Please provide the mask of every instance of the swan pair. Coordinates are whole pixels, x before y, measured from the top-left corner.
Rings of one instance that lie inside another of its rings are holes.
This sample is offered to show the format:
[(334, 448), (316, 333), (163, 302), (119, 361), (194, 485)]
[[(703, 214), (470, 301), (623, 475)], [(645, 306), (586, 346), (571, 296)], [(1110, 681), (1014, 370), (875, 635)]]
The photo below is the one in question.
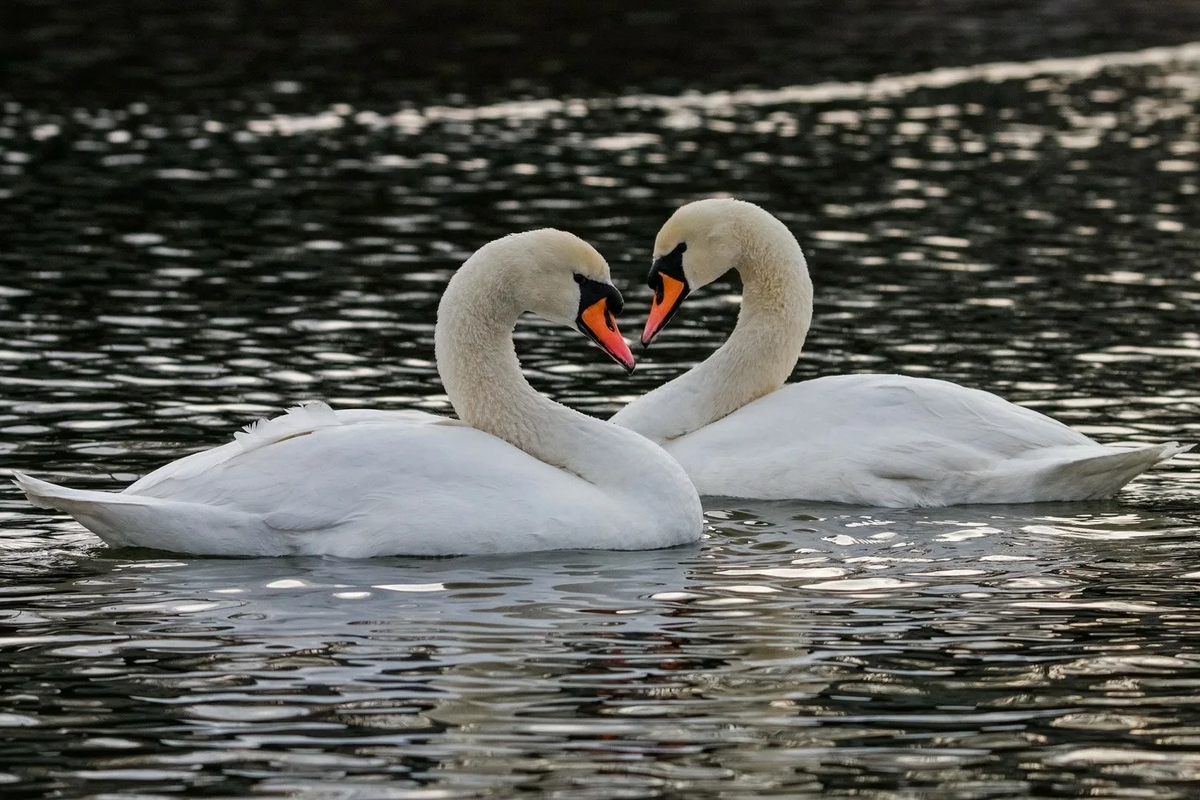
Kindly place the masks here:
[(251, 427), (231, 443), (170, 463), (118, 493), (73, 490), (18, 474), (15, 480), (35, 505), (66, 511), (110, 544), (220, 555), (321, 554), (352, 557), (394, 554), (439, 555), (573, 548), (635, 549), (664, 547), (696, 540), (703, 530), (699, 494), (768, 499), (808, 499), (886, 507), (1106, 498), (1143, 470), (1185, 449), (1173, 443), (1129, 448), (1105, 447), (1051, 419), (983, 392), (936, 380), (887, 375), (844, 375), (784, 385), (800, 353), (812, 316), (812, 287), (801, 248), (785, 225), (755, 204), (723, 199), (692, 202), (674, 213), (657, 236), (649, 284), (655, 295), (641, 343), (649, 345), (692, 292), (733, 269), (742, 276), (744, 297), (737, 325), (729, 340), (701, 365), (628, 405), (606, 424), (537, 395), (521, 375), (510, 334), (524, 311), (578, 328), (629, 370), (634, 361), (611, 316), (623, 305), (602, 256), (576, 237), (553, 229), (516, 234), (483, 246), (452, 278), (439, 305), (435, 341), (438, 369), (459, 421), (418, 412), (336, 411), (316, 402)]

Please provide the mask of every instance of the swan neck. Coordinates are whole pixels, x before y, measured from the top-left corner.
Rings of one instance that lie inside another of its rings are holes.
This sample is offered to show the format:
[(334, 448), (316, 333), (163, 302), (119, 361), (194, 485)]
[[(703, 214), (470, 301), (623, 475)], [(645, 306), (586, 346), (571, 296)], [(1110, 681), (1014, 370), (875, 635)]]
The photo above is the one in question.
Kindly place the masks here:
[(674, 464), (660, 449), (640, 437), (566, 407), (538, 393), (523, 376), (511, 335), (522, 310), (518, 304), (508, 302), (501, 272), (468, 271), (469, 261), (451, 281), (439, 306), (435, 336), (436, 362), (447, 394), (461, 422), (502, 439), (543, 462), (576, 474), (597, 487), (645, 491), (645, 486), (659, 486), (665, 479), (661, 459)]
[(452, 279), (440, 302), (435, 333), (435, 351), (438, 370), (448, 397), (459, 419), (468, 425), (496, 436), (545, 461), (542, 428), (552, 423), (558, 409), (567, 410), (539, 394), (530, 386), (522, 373), (513, 343), (513, 330), (521, 312), (517, 304), (507, 302), (504, 287), (481, 270), (473, 270), (469, 260)]
[(735, 328), (726, 343), (704, 361), (686, 373), (630, 404), (612, 419), (662, 444), (701, 428), (782, 387), (790, 375), (801, 352), (811, 322), (813, 291), (805, 259), (796, 239), (782, 223), (764, 212), (734, 228), (741, 255), (734, 267), (743, 281), (742, 303)]
[(803, 253), (791, 233), (776, 220), (772, 219), (783, 230), (774, 236), (760, 236), (743, 248), (743, 255), (736, 268), (742, 282), (742, 301), (736, 325), (726, 345), (734, 353), (753, 362), (764, 380), (769, 379), (778, 388), (786, 381), (799, 357), (811, 323), (813, 289)]

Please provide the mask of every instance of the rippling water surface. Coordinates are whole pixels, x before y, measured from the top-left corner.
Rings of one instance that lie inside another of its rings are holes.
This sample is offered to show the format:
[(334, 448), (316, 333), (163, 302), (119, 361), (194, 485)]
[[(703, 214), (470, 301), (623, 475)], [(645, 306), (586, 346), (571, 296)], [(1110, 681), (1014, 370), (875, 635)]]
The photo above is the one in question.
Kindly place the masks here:
[[(577, 231), (607, 255), (627, 299), (626, 333), (637, 332), (648, 296), (641, 284), (655, 230), (679, 202), (724, 192), (764, 204), (792, 226), (808, 255), (818, 293), (815, 325), (794, 380), (854, 370), (937, 376), (1002, 393), (1109, 443), (1200, 439), (1200, 227), (1200, 46), (1125, 55), (1017, 64), (759, 92), (372, 107), (317, 103), (300, 115), (305, 86), (282, 81), (264, 98), (188, 114), (147, 104), (61, 109), (8, 101), (0, 115), (0, 453), (5, 467), (58, 477), (80, 487), (115, 488), (171, 458), (225, 441), (237, 426), (299, 400), (449, 411), (432, 362), (435, 301), (453, 268), (484, 241), (514, 230), (551, 225)], [(711, 502), (703, 544), (655, 553), (563, 553), (435, 560), (197, 559), (109, 549), (71, 522), (30, 509), (13, 489), (0, 489), (0, 728), (0, 795), (16, 798), (212, 797), (467, 798), (514, 795), (583, 798), (818, 796), (986, 798), (1037, 796), (1189, 797), (1200, 777), (1200, 458), (1185, 455), (1105, 503), (888, 511), (814, 504)], [(697, 295), (628, 380), (576, 333), (532, 322), (518, 329), (518, 348), (534, 385), (562, 402), (602, 416), (699, 361), (723, 340), (737, 312), (736, 287), (715, 286)]]

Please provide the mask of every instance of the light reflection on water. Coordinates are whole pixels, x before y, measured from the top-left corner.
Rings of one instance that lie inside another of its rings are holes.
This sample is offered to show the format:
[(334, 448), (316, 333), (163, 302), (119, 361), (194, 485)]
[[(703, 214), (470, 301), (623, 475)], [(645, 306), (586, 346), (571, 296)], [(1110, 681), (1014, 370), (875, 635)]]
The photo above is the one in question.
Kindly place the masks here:
[[(484, 787), (571, 788), (582, 796), (610, 796), (614, 769), (640, 794), (671, 785), (745, 789), (755, 785), (829, 790), (893, 785), (901, 774), (911, 786), (933, 788), (958, 769), (967, 778), (1032, 790), (1079, 775), (1077, 789), (1139, 778), (1177, 728), (1183, 737), (1191, 712), (1178, 701), (1200, 678), (1200, 659), (1186, 642), (1197, 619), (1180, 584), (1195, 580), (1195, 526), (1169, 526), (1113, 504), (873, 512), (828, 506), (779, 503), (710, 510), (711, 534), (702, 546), (649, 553), (580, 553), (430, 560), (381, 559), (365, 563), (315, 559), (232, 560), (137, 557), (75, 543), (70, 556), (27, 550), (8, 565), (28, 578), (7, 588), (8, 714), (3, 720), (32, 746), (53, 732), (68, 759), (22, 751), (21, 778), (44, 788), (70, 781), (81, 766), (93, 792), (144, 780), (161, 787), (247, 780), (263, 791), (282, 791), (282, 784), (326, 791), (373, 776), (390, 775), (395, 789), (437, 785), (454, 797), (482, 796)], [(1163, 787), (1192, 778), (1187, 760), (1153, 770)], [(1091, 776), (1095, 764), (1117, 764), (1102, 780)]]
[[(934, 375), (1001, 392), (1109, 442), (1200, 439), (1197, 332), (1197, 59), (1195, 46), (1126, 57), (1018, 65), (760, 93), (412, 110), (334, 108), (312, 116), (264, 118), (230, 106), (200, 119), (139, 107), (54, 113), (9, 104), (3, 111), (4, 235), (13, 245), (0, 256), (0, 449), (5, 466), (65, 477), (78, 486), (112, 487), (180, 454), (224, 441), (239, 424), (299, 399), (448, 410), (432, 361), (432, 314), (448, 273), (480, 243), (514, 229), (551, 224), (581, 233), (608, 255), (633, 311), (646, 305), (641, 280), (655, 229), (681, 200), (730, 191), (768, 206), (793, 226), (808, 254), (818, 291), (816, 324), (795, 377), (868, 370)], [(1107, 503), (890, 511), (790, 503), (708, 502), (709, 533), (702, 545), (652, 553), (558, 553), (440, 560), (194, 559), (106, 549), (71, 523), (30, 511), (10, 490), (0, 498), (4, 754), (0, 777), (25, 796), (205, 792), (214, 796), (479, 797), (518, 791), (593, 798), (745, 794), (988, 797), (1036, 794), (1182, 796), (1198, 773), (1194, 696), (1200, 680), (1196, 456), (1186, 456)], [(716, 286), (696, 298), (628, 380), (574, 334), (534, 322), (518, 330), (518, 348), (537, 387), (577, 408), (603, 415), (706, 356), (733, 325), (737, 292)]]

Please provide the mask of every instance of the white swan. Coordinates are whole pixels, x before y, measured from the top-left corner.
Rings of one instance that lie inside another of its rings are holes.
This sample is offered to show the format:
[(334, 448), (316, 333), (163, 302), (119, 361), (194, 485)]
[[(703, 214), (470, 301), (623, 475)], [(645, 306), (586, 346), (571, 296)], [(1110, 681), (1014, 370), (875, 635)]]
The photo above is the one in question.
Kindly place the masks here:
[(1050, 418), (987, 393), (938, 380), (879, 374), (825, 377), (783, 386), (801, 352), (812, 317), (812, 285), (798, 241), (782, 222), (752, 203), (712, 198), (684, 205), (667, 221), (657, 236), (649, 284), (656, 294), (641, 342), (649, 345), (689, 293), (735, 268), (743, 282), (743, 299), (736, 327), (726, 343), (702, 364), (624, 407), (610, 420), (656, 440), (684, 466), (701, 495), (769, 499), (799, 499), (894, 507), (1074, 500), (1109, 497), (1140, 472), (1188, 448), (1172, 443), (1134, 447), (1106, 447)]
[(236, 441), (165, 465), (118, 493), (74, 490), (15, 473), (16, 482), (34, 505), (64, 510), (108, 543), (199, 554), (260, 556), (315, 554), (349, 557), (498, 553), (569, 548), (638, 549), (666, 547), (698, 539), (703, 531), (700, 500), (682, 468), (660, 448), (635, 433), (566, 408), (536, 393), (523, 378), (512, 342), (512, 328), (525, 310), (580, 329), (631, 371), (634, 359), (610, 316), (622, 306), (603, 257), (576, 236), (551, 229), (508, 236), (483, 246), (452, 276), (439, 305), (435, 337), (437, 364), (447, 393), (462, 422), (421, 412), (335, 411), (317, 402), (235, 434)]

